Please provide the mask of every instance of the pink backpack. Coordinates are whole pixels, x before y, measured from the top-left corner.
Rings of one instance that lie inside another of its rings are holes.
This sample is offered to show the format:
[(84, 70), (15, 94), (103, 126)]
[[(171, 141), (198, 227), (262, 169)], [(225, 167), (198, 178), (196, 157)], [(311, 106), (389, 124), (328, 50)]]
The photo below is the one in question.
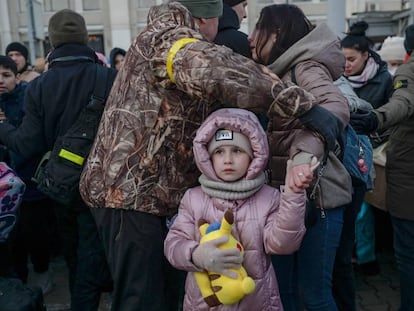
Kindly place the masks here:
[(22, 200), (25, 189), (25, 184), (8, 165), (4, 162), (0, 162), (0, 242), (6, 241), (16, 222), (17, 216), (18, 208)]

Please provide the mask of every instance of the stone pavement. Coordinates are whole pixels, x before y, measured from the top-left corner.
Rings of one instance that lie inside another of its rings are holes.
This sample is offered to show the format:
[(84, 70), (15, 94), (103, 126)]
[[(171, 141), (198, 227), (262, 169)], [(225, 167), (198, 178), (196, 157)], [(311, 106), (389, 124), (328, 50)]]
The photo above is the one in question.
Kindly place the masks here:
[[(393, 255), (389, 253), (380, 253), (378, 257), (381, 269), (381, 274), (374, 276), (364, 276), (356, 272), (357, 306), (357, 311), (397, 311), (399, 304), (399, 278), (398, 273)], [(54, 280), (55, 286), (54, 290), (45, 296), (47, 311), (69, 311), (70, 309), (66, 267), (62, 258), (59, 257), (52, 262), (51, 267), (54, 272)], [(110, 294), (104, 294), (101, 300), (99, 311), (110, 311)]]
[[(68, 284), (67, 273), (67, 269), (63, 257), (54, 258), (50, 265), (50, 268), (53, 274), (54, 289), (50, 292), (44, 296), (47, 311), (70, 311), (70, 300)], [(106, 293), (102, 295), (99, 311), (110, 311), (111, 302), (110, 301), (110, 295)], [(28, 283), (30, 286), (31, 280), (29, 275)]]
[(378, 260), (380, 264), (381, 270), (380, 274), (373, 276), (366, 276), (356, 273), (357, 307), (357, 311), (398, 311), (399, 305), (399, 292), (400, 288), (399, 279), (399, 275), (393, 255), (390, 253), (385, 252), (378, 254)]

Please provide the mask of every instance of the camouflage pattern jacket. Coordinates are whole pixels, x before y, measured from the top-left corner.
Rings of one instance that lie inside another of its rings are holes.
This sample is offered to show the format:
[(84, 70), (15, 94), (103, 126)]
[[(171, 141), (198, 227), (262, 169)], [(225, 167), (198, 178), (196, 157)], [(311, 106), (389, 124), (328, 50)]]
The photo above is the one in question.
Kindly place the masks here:
[[(118, 74), (108, 99), (95, 141), (81, 177), (80, 192), (85, 202), (92, 207), (132, 209), (161, 216), (176, 214), (181, 199), (187, 188), (196, 186), (199, 173), (194, 163), (192, 151), (192, 141), (200, 124), (212, 110), (223, 105), (240, 107), (263, 113), (270, 109), (284, 115), (298, 115), (311, 108), (314, 101), (313, 96), (294, 85), (283, 82), (264, 67), (234, 53), (229, 49), (205, 41), (189, 11), (181, 4), (174, 2), (151, 7), (148, 17), (148, 25), (131, 46), (127, 53), (124, 65)], [(181, 47), (172, 59), (174, 84), (167, 73), (167, 60), (172, 44), (183, 38), (195, 38), (199, 40)]]

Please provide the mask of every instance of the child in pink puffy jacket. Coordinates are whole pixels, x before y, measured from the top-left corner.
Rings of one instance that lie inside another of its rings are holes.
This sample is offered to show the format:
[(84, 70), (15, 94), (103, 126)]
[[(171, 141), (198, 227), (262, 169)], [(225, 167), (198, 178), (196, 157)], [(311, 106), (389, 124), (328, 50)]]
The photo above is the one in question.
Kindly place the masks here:
[[(174, 267), (190, 272), (187, 276), (184, 303), (184, 310), (283, 310), (279, 294), (276, 276), (271, 263), (270, 254), (290, 254), (298, 249), (305, 232), (304, 219), (306, 196), (304, 189), (292, 191), (287, 185), (278, 190), (265, 184), (266, 178), (264, 171), (269, 157), (269, 149), (266, 135), (255, 115), (247, 110), (229, 108), (218, 110), (210, 115), (200, 127), (194, 140), (193, 150), (197, 166), (202, 174), (199, 179), (201, 186), (190, 189), (186, 192), (181, 202), (178, 214), (166, 238), (164, 249), (167, 258)], [(235, 304), (210, 307), (203, 298), (192, 272), (207, 270), (234, 277), (235, 273), (228, 269), (240, 267), (241, 264), (246, 269), (247, 273), (256, 282), (255, 290)], [(210, 223), (220, 222), (226, 209), (234, 214), (233, 236), (244, 246), (244, 257), (238, 249), (218, 249), (219, 245), (227, 241), (225, 236), (199, 245), (201, 236), (198, 225), (200, 218)], [(290, 172), (290, 160), (286, 171)]]

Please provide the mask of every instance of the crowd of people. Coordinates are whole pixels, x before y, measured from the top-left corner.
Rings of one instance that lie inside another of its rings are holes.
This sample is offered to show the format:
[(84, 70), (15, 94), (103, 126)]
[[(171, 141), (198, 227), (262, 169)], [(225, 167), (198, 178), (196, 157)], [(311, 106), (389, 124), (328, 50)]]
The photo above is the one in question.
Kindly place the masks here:
[[(138, 35), (127, 51), (114, 47), (108, 57), (88, 47), (88, 36), (84, 17), (66, 8), (52, 15), (47, 28), (52, 49), (35, 70), (28, 62), (28, 49), (20, 42), (10, 42), (0, 60), (0, 142), (3, 146), (1, 160), (7, 162), (26, 184), (18, 222), (9, 240), (0, 244), (0, 276), (27, 280), (29, 258), (33, 266), (36, 281), (45, 295), (53, 289), (53, 277), (49, 268), (50, 259), (57, 253), (63, 255), (67, 265), (72, 310), (98, 310), (101, 293), (111, 292), (112, 310), (219, 310), (356, 311), (353, 260), (368, 274), (379, 273), (375, 252), (374, 208), (365, 199), (365, 194), (374, 188), (375, 166), (369, 167), (367, 183), (354, 182), (341, 161), (346, 151), (344, 134), (351, 125), (357, 133), (369, 137), (373, 148), (387, 143), (386, 177), (387, 181), (386, 205), (391, 216), (395, 255), (401, 276), (401, 311), (414, 310), (414, 213), (410, 207), (413, 168), (411, 162), (414, 144), (413, 130), (414, 80), (410, 55), (414, 49), (414, 25), (407, 26), (404, 37), (386, 37), (380, 51), (374, 51), (373, 44), (365, 34), (368, 23), (355, 22), (342, 40), (325, 24), (314, 26), (297, 6), (290, 4), (272, 4), (262, 8), (255, 27), (249, 36), (238, 30), (246, 14), (247, 0), (178, 0), (149, 8), (147, 27)], [(106, 66), (105, 107), (93, 146), (85, 162), (79, 185), (79, 199), (66, 205), (53, 201), (37, 189), (33, 177), (41, 159), (78, 118), (93, 92), (97, 66)], [(226, 287), (239, 277), (240, 268), (255, 282), (252, 290), (227, 306), (223, 299)], [(223, 217), (232, 224), (232, 234), (237, 241), (237, 248), (224, 249), (228, 236), (201, 242), (203, 236), (218, 229)], [(205, 279), (200, 276), (206, 270), (210, 276)]]

